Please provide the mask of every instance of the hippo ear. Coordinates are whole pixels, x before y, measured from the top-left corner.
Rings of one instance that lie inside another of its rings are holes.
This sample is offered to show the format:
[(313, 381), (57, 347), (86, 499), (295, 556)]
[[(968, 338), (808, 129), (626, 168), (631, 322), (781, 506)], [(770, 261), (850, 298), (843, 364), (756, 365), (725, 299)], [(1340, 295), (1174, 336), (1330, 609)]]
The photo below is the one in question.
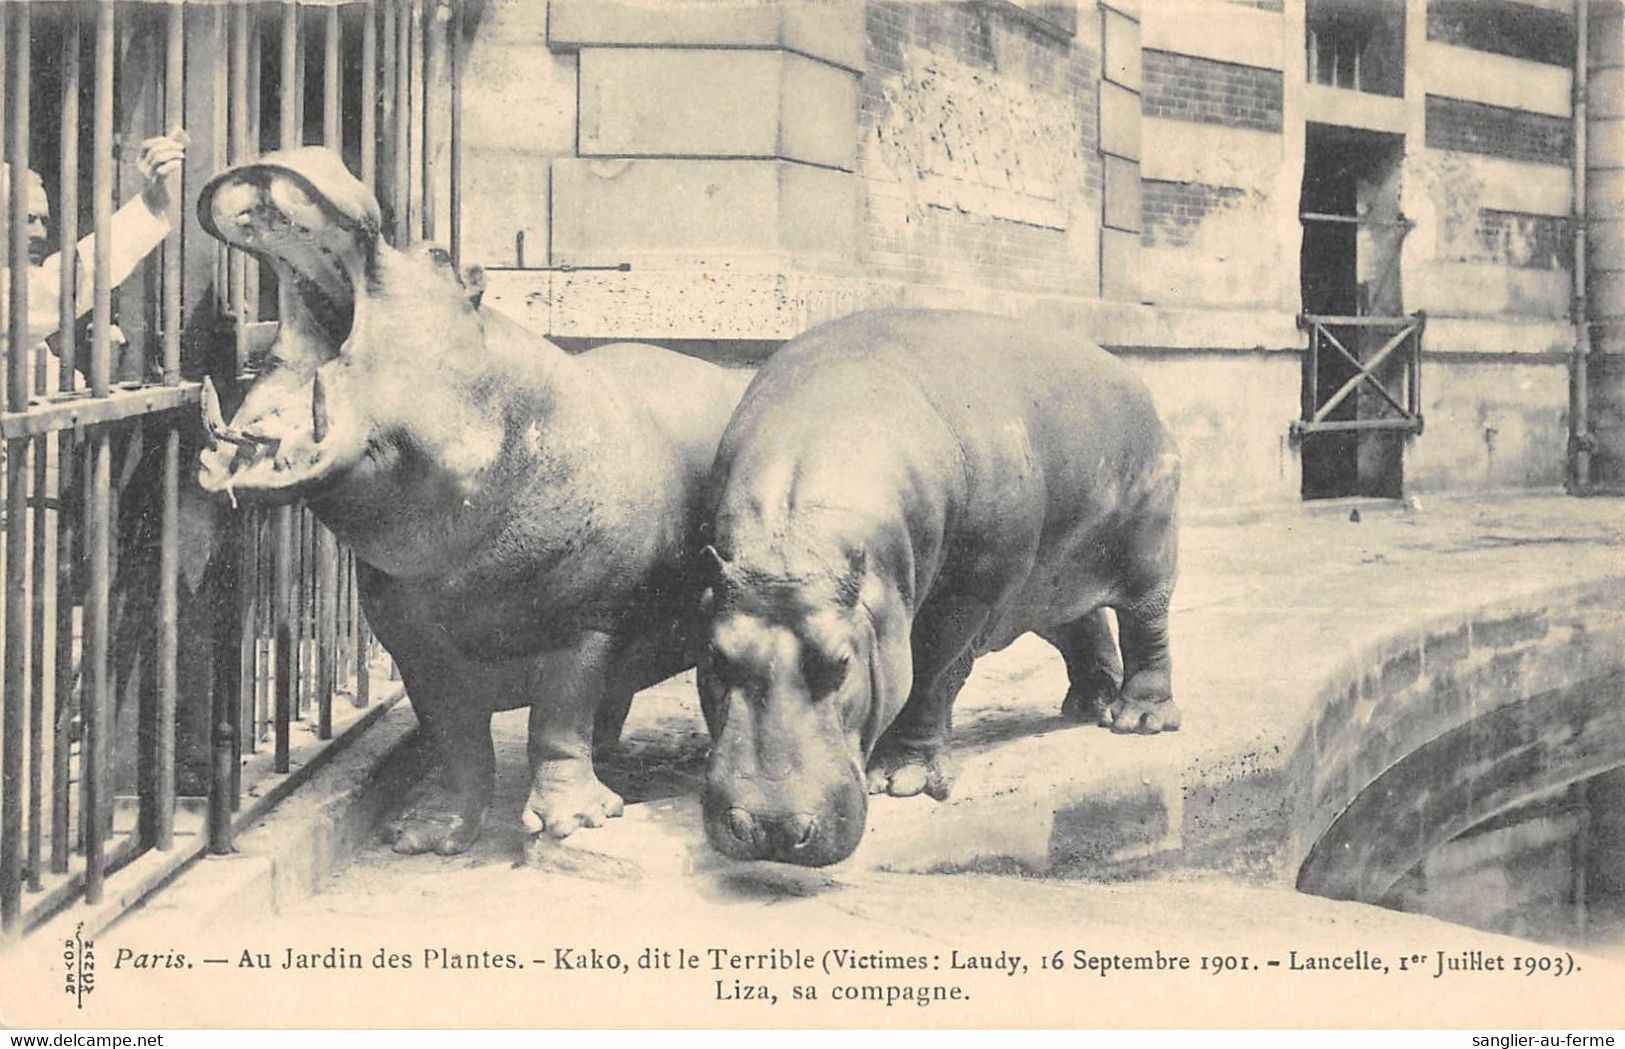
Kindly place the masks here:
[(468, 302), (472, 309), (479, 309), (486, 287), (485, 271), (480, 265), (471, 265), (464, 268), (461, 275), (461, 281), (464, 287)]

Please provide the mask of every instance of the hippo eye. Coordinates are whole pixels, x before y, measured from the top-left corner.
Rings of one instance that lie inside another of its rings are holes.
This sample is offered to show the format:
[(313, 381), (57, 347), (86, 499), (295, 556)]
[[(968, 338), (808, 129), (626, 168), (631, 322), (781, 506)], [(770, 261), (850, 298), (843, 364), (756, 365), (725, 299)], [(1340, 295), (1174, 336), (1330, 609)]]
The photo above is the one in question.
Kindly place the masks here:
[(826, 695), (837, 690), (844, 681), (850, 662), (850, 655), (844, 655), (833, 658), (820, 654), (805, 654), (802, 661), (802, 676), (807, 689), (814, 695)]

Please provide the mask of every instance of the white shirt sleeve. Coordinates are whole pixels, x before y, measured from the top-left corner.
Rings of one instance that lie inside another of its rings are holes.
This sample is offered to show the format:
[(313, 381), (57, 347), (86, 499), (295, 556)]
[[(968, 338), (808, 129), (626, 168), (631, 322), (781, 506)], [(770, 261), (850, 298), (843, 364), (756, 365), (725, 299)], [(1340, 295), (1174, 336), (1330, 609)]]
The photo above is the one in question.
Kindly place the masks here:
[[(115, 287), (129, 277), (139, 263), (162, 241), (169, 231), (169, 222), (151, 212), (139, 195), (114, 213), (109, 230), (111, 255), (110, 262), (111, 282)], [(28, 298), (29, 338), (32, 346), (58, 330), (60, 294), (61, 256), (57, 253), (47, 258), (41, 267), (30, 267)], [(93, 233), (81, 240), (75, 249), (79, 265), (76, 284), (76, 316), (90, 312), (94, 304), (93, 270), (95, 253), (95, 237)], [(0, 266), (0, 344), (8, 336), (9, 269)]]

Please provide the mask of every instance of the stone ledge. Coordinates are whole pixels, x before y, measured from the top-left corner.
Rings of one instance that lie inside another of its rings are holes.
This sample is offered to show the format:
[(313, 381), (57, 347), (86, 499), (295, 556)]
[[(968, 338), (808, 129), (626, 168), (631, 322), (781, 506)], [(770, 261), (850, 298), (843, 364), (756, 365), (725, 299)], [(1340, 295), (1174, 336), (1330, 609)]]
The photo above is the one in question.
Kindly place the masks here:
[(860, 73), (867, 67), (862, 5), (854, 0), (821, 0), (817, 2), (730, 0), (672, 2), (668, 0), (548, 0), (547, 43), (553, 50), (572, 51), (594, 46), (683, 47), (723, 46), (785, 49)]

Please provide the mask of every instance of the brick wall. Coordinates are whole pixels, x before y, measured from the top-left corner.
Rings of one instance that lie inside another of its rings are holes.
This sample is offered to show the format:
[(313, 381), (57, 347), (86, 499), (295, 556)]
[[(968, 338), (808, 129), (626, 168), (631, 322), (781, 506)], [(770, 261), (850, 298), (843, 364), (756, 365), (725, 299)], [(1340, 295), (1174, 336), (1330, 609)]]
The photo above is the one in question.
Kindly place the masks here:
[(1570, 122), (1566, 119), (1464, 100), (1429, 95), (1426, 100), (1426, 146), (1433, 148), (1476, 153), (1533, 163), (1567, 165), (1572, 151)]
[(1175, 119), (1270, 131), (1281, 131), (1283, 83), (1281, 72), (1148, 49), (1143, 52), (1144, 76), (1143, 108), (1145, 116)]
[(1079, 18), (1076, 37), (1056, 33), (1011, 4), (921, 4), (903, 0), (879, 0), (866, 4), (866, 71), (860, 89), (861, 174), (865, 201), (859, 256), (869, 275), (926, 284), (965, 284), (1047, 291), (1085, 292), (1097, 281), (1096, 241), (1103, 181), (1096, 108), (1100, 57), (1098, 18)]
[(1245, 196), (1245, 191), (1239, 188), (1199, 183), (1144, 179), (1142, 183), (1142, 244), (1146, 246), (1182, 246), (1190, 243), (1198, 226), (1209, 213)]
[(1427, 34), (1429, 40), (1566, 67), (1572, 65), (1576, 41), (1572, 14), (1509, 0), (1431, 0), (1427, 12)]

